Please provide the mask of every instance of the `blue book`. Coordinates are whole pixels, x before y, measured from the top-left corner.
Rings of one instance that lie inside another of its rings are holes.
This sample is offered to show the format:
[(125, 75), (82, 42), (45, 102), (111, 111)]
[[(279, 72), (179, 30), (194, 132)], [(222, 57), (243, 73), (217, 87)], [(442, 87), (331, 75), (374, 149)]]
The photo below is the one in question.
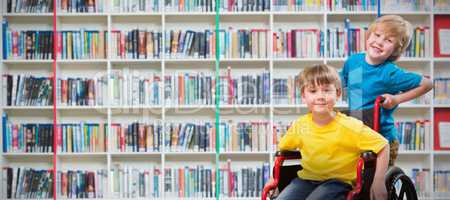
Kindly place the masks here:
[(6, 60), (7, 58), (8, 53), (7, 48), (7, 33), (8, 25), (8, 21), (4, 18), (2, 22), (2, 41), (3, 55), (3, 59)]
[(3, 142), (2, 140), (3, 152), (6, 153), (7, 151), (7, 144), (6, 140), (7, 136), (7, 126), (6, 128), (7, 122), (7, 116), (6, 112), (3, 112), (2, 117), (2, 134)]

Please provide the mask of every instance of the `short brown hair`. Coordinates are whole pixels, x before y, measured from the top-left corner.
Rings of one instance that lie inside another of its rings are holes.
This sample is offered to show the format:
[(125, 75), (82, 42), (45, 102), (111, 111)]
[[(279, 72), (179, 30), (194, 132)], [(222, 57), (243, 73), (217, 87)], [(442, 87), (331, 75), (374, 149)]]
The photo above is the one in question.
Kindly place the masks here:
[(340, 78), (336, 69), (328, 65), (324, 64), (318, 64), (311, 67), (308, 67), (303, 70), (300, 74), (300, 84), (301, 92), (303, 93), (305, 87), (309, 85), (318, 86), (318, 85), (331, 84), (335, 85), (336, 88), (339, 92), (341, 89), (341, 82)]
[(390, 61), (396, 61), (406, 49), (409, 45), (412, 33), (411, 24), (400, 16), (396, 15), (385, 15), (378, 18), (369, 26), (366, 39), (369, 37), (371, 33), (375, 32), (379, 27), (390, 37), (395, 37), (396, 41), (393, 53), (391, 55), (387, 60)]

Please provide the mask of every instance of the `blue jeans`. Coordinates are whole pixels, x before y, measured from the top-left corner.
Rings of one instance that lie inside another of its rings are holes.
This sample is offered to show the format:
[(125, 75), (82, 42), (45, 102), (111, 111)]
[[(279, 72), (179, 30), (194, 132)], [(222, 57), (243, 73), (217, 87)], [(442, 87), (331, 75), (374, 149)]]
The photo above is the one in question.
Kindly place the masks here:
[(334, 179), (323, 181), (314, 181), (301, 179), (297, 177), (291, 181), (289, 185), (284, 188), (277, 198), (277, 200), (339, 200), (345, 200), (348, 193), (352, 189), (351, 185)]

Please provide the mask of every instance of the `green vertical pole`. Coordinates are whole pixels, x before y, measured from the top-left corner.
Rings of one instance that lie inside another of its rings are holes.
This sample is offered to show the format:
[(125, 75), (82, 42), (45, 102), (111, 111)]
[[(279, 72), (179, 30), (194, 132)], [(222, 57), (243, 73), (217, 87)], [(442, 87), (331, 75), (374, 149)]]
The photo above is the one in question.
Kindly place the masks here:
[(219, 32), (219, 17), (220, 19), (219, 10), (220, 0), (215, 0), (216, 4), (215, 5), (215, 30), (216, 37), (215, 67), (215, 103), (215, 130), (216, 148), (215, 160), (216, 168), (215, 166), (216, 172), (216, 181), (215, 179), (216, 185), (216, 199), (219, 200), (220, 178), (220, 173), (219, 168), (220, 162), (219, 158), (220, 152), (220, 133), (219, 128), (220, 112), (220, 104), (219, 100), (220, 94), (219, 86), (220, 82), (219, 76), (220, 68), (220, 45), (219, 39), (220, 41)]

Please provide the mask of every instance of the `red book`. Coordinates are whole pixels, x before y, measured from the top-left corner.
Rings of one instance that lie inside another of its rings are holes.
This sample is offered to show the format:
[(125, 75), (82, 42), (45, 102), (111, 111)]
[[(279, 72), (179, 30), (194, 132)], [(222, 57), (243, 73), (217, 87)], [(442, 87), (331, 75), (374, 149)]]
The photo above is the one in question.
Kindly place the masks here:
[(61, 104), (66, 105), (67, 103), (67, 80), (60, 80), (61, 82)]
[(231, 68), (232, 67), (228, 66), (227, 71), (227, 78), (229, 83), (228, 84), (229, 88), (228, 103), (229, 105), (233, 104), (234, 91), (233, 90), (233, 81), (231, 75)]
[(291, 58), (292, 56), (292, 38), (291, 33), (289, 30), (287, 33), (286, 31), (287, 39), (287, 50), (288, 50), (287, 54), (287, 58)]
[(123, 152), (125, 152), (125, 134), (126, 130), (123, 128), (119, 126), (116, 127), (118, 127), (117, 131), (118, 129), (119, 139), (120, 151)]
[(444, 147), (440, 146), (440, 139), (439, 134), (440, 136), (439, 129), (439, 123), (442, 122), (446, 122), (450, 123), (450, 109), (446, 108), (441, 108), (443, 109), (435, 109), (434, 118), (434, 126), (433, 124), (434, 129), (433, 134), (434, 132), (434, 150), (450, 150), (450, 147)]
[(19, 150), (19, 146), (18, 137), (19, 139), (18, 133), (19, 135), (18, 131), (19, 131), (18, 125), (13, 125), (13, 133), (12, 142), (13, 152), (17, 152)]
[(450, 30), (450, 15), (435, 15), (434, 22), (434, 46), (434, 57), (450, 57), (450, 54), (443, 54), (440, 52), (439, 39), (439, 32), (444, 29), (446, 29)]

